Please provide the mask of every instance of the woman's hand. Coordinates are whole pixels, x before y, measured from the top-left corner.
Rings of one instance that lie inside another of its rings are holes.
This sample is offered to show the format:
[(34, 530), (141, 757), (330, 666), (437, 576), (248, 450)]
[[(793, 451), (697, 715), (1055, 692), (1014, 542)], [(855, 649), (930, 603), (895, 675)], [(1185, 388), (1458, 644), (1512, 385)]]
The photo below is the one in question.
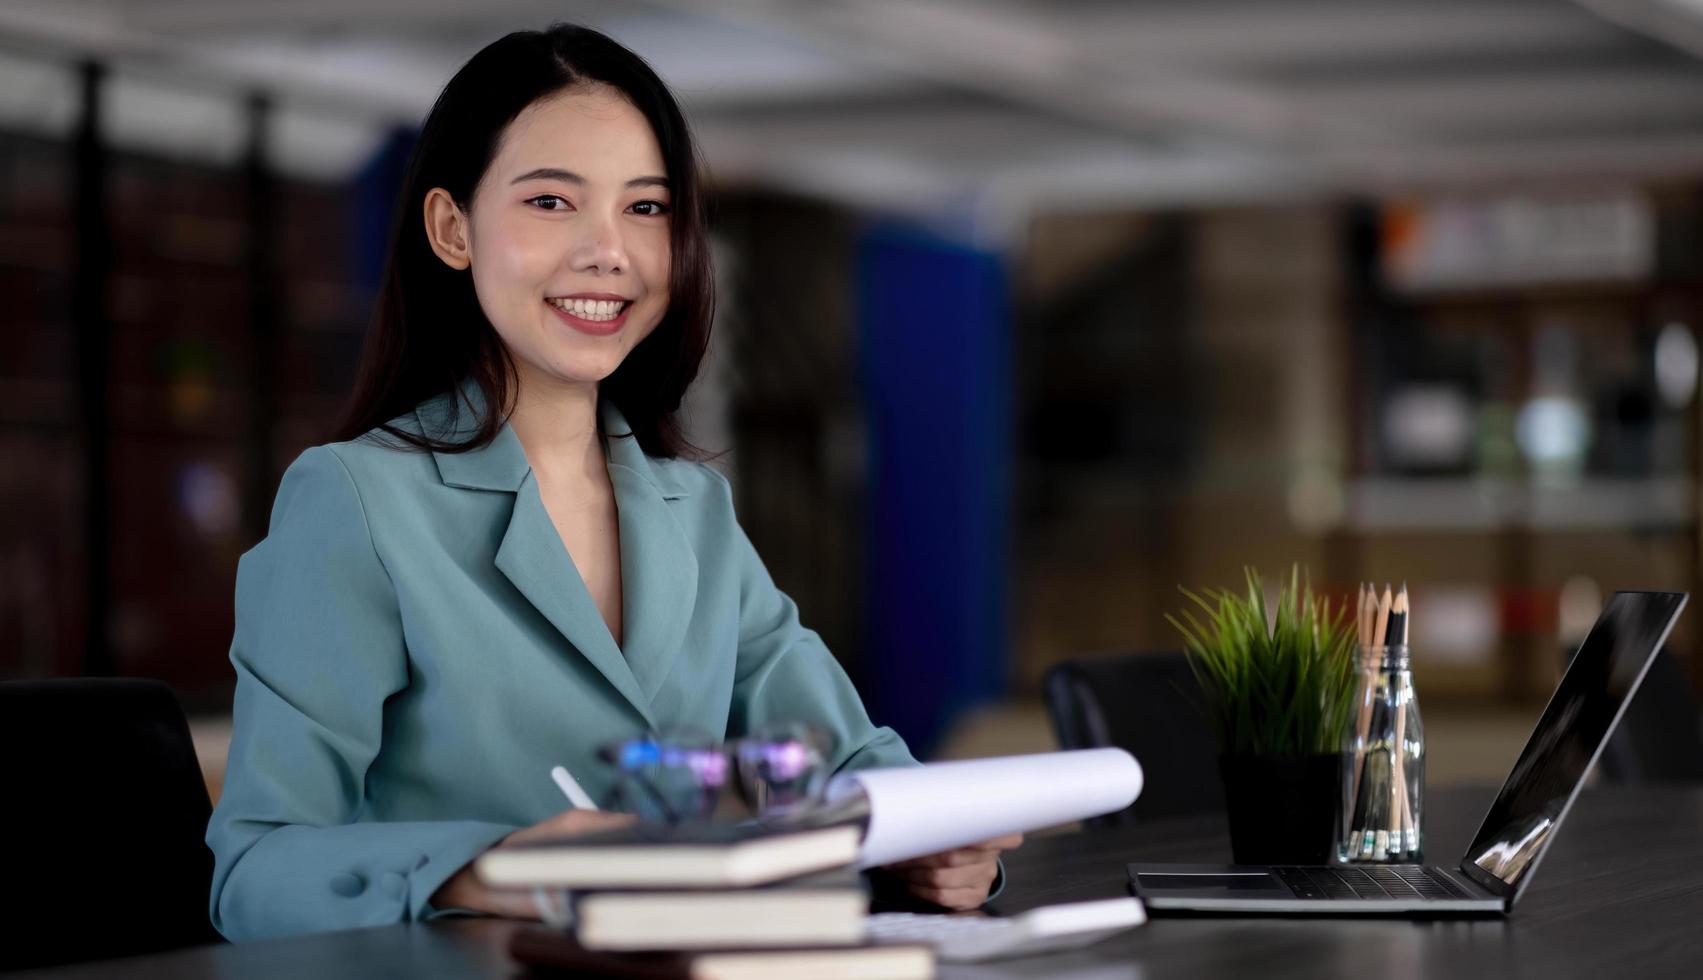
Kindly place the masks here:
[(997, 874), (999, 852), (1018, 848), (1023, 842), (1023, 834), (1014, 834), (889, 865), (884, 869), (904, 882), (910, 892), (925, 900), (954, 911), (964, 911), (979, 907), (987, 898), (989, 890)]
[[(493, 890), (478, 880), (470, 862), (440, 886), (430, 899), (430, 904), (436, 909), (463, 908), (511, 918), (537, 919), (539, 915), (529, 891)], [(636, 818), (630, 814), (573, 809), (563, 812), (531, 826), (513, 832), (493, 846), (610, 830), (631, 824)]]

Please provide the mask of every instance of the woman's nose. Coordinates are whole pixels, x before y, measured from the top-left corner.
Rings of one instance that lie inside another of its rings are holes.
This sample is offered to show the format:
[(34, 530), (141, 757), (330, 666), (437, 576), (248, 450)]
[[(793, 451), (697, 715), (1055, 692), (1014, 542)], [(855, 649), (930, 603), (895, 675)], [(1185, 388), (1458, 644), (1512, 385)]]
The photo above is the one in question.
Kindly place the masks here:
[(587, 220), (580, 228), (580, 236), (574, 247), (572, 260), (575, 271), (611, 274), (624, 272), (628, 262), (617, 221), (606, 218)]

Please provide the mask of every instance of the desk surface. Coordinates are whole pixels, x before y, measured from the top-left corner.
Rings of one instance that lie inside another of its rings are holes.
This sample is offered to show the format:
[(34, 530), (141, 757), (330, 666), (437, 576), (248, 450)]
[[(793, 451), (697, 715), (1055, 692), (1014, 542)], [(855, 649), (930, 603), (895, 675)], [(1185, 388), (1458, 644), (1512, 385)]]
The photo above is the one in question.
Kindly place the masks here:
[[(941, 978), (995, 977), (1058, 980), (1138, 980), (1162, 977), (1350, 977), (1356, 980), (1413, 977), (1703, 976), (1703, 789), (1660, 787), (1588, 790), (1560, 832), (1520, 905), (1509, 919), (1421, 920), (1278, 918), (1155, 918), (1145, 927), (1083, 951), (968, 967), (942, 965)], [(211, 946), (160, 955), (73, 967), (44, 974), (57, 977), (358, 978), (441, 978), (451, 980), (516, 976), (503, 950), (513, 924), (490, 920), (464, 920), (428, 926), (392, 926), (230, 946)], [(1123, 831), (1061, 835), (1033, 840), (1007, 858), (1011, 885), (994, 907), (1005, 912), (1065, 901), (1126, 894), (1124, 863), (1134, 860), (1224, 861), (1229, 851), (1222, 820), (1157, 822)], [(1430, 794), (1427, 852), (1436, 863), (1454, 863), (1476, 828), (1491, 795), (1489, 790), (1449, 789)]]

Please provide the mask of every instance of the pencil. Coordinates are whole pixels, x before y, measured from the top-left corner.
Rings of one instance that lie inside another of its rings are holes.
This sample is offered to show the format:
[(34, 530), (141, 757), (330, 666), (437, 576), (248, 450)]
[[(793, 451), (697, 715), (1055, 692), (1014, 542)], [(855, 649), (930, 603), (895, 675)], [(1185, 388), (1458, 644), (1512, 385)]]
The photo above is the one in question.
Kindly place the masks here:
[(1386, 584), (1384, 591), (1379, 599), (1374, 623), (1373, 642), (1372, 647), (1382, 647), (1386, 645), (1389, 616), (1393, 601), (1390, 587)]
[[(1393, 829), (1401, 834), (1398, 849), (1405, 851), (1409, 837), (1407, 830), (1413, 825), (1405, 775), (1405, 723), (1407, 704), (1406, 692), (1399, 688), (1394, 692), (1397, 702), (1392, 751), (1392, 787), (1395, 797), (1396, 820)], [(1405, 645), (1407, 632), (1409, 597), (1404, 583), (1392, 606), (1394, 636), (1391, 643)]]
[(1368, 838), (1371, 830), (1371, 784), (1373, 780), (1372, 765), (1369, 754), (1363, 746), (1356, 754), (1356, 776), (1353, 786), (1352, 804), (1349, 808), (1352, 846), (1351, 853), (1367, 857), (1362, 853), (1369, 844)]
[[(1364, 667), (1365, 652), (1370, 648), (1376, 611), (1375, 587), (1369, 582), (1361, 585), (1361, 600), (1358, 618), (1359, 626), (1359, 648), (1356, 653), (1357, 695), (1356, 740), (1350, 747), (1353, 757), (1353, 778), (1349, 785), (1349, 797), (1346, 808), (1352, 821), (1360, 820), (1361, 785), (1365, 756), (1365, 744), (1370, 722), (1372, 685), (1366, 682)], [(1356, 823), (1350, 830), (1358, 832), (1360, 825)]]
[(1387, 639), (1388, 645), (1392, 647), (1404, 646), (1406, 642), (1408, 614), (1408, 604), (1405, 583), (1402, 590), (1396, 594), (1391, 607)]
[[(1416, 845), (1419, 838), (1419, 827), (1413, 826), (1413, 800), (1407, 790), (1407, 705), (1409, 692), (1403, 690), (1398, 696), (1395, 712), (1395, 763), (1396, 785), (1402, 799), (1402, 850), (1412, 849), (1410, 842)], [(1402, 591), (1396, 598), (1396, 606), (1402, 610), (1402, 627), (1395, 642), (1407, 647), (1407, 635), (1413, 621), (1412, 612), (1408, 607), (1407, 584), (1403, 580)]]
[(1355, 624), (1357, 632), (1357, 644), (1363, 645), (1364, 635), (1365, 582), (1357, 584), (1357, 594), (1355, 606)]
[(1398, 600), (1401, 617), (1401, 628), (1395, 642), (1402, 646), (1407, 646), (1411, 622), (1411, 615), (1410, 602), (1405, 581), (1398, 596)]
[(1375, 589), (1371, 583), (1362, 583), (1361, 604), (1358, 611), (1359, 627), (1359, 645), (1363, 649), (1371, 645), (1374, 621), (1376, 613), (1376, 604)]

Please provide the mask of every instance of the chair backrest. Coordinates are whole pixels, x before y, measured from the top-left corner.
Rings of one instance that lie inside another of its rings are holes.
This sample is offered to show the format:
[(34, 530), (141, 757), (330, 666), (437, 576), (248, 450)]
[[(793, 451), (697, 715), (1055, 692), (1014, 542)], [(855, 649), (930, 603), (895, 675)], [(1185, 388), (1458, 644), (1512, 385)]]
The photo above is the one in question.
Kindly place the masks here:
[(1217, 764), (1218, 746), (1202, 708), (1202, 692), (1182, 653), (1142, 653), (1087, 658), (1061, 663), (1050, 669), (1042, 682), (1049, 714), (1062, 749), (1121, 747), (1133, 753), (1144, 769), (1144, 786), (1140, 798), (1127, 810), (1088, 821), (1090, 826), (1129, 825), (1139, 819), (1224, 812), (1224, 796)]
[(1703, 782), (1703, 717), (1687, 674), (1679, 661), (1665, 649), (1658, 652), (1644, 679), (1598, 761), (1597, 768), (1603, 778), (1615, 783)]
[(203, 839), (211, 808), (185, 717), (169, 687), (156, 681), (107, 678), (0, 682), (0, 786), (6, 787), (0, 811), (0, 841), (6, 852), (5, 942), (0, 942), (0, 969), (50, 965), (157, 951), (219, 940), (209, 921), (207, 906), (214, 860)]

